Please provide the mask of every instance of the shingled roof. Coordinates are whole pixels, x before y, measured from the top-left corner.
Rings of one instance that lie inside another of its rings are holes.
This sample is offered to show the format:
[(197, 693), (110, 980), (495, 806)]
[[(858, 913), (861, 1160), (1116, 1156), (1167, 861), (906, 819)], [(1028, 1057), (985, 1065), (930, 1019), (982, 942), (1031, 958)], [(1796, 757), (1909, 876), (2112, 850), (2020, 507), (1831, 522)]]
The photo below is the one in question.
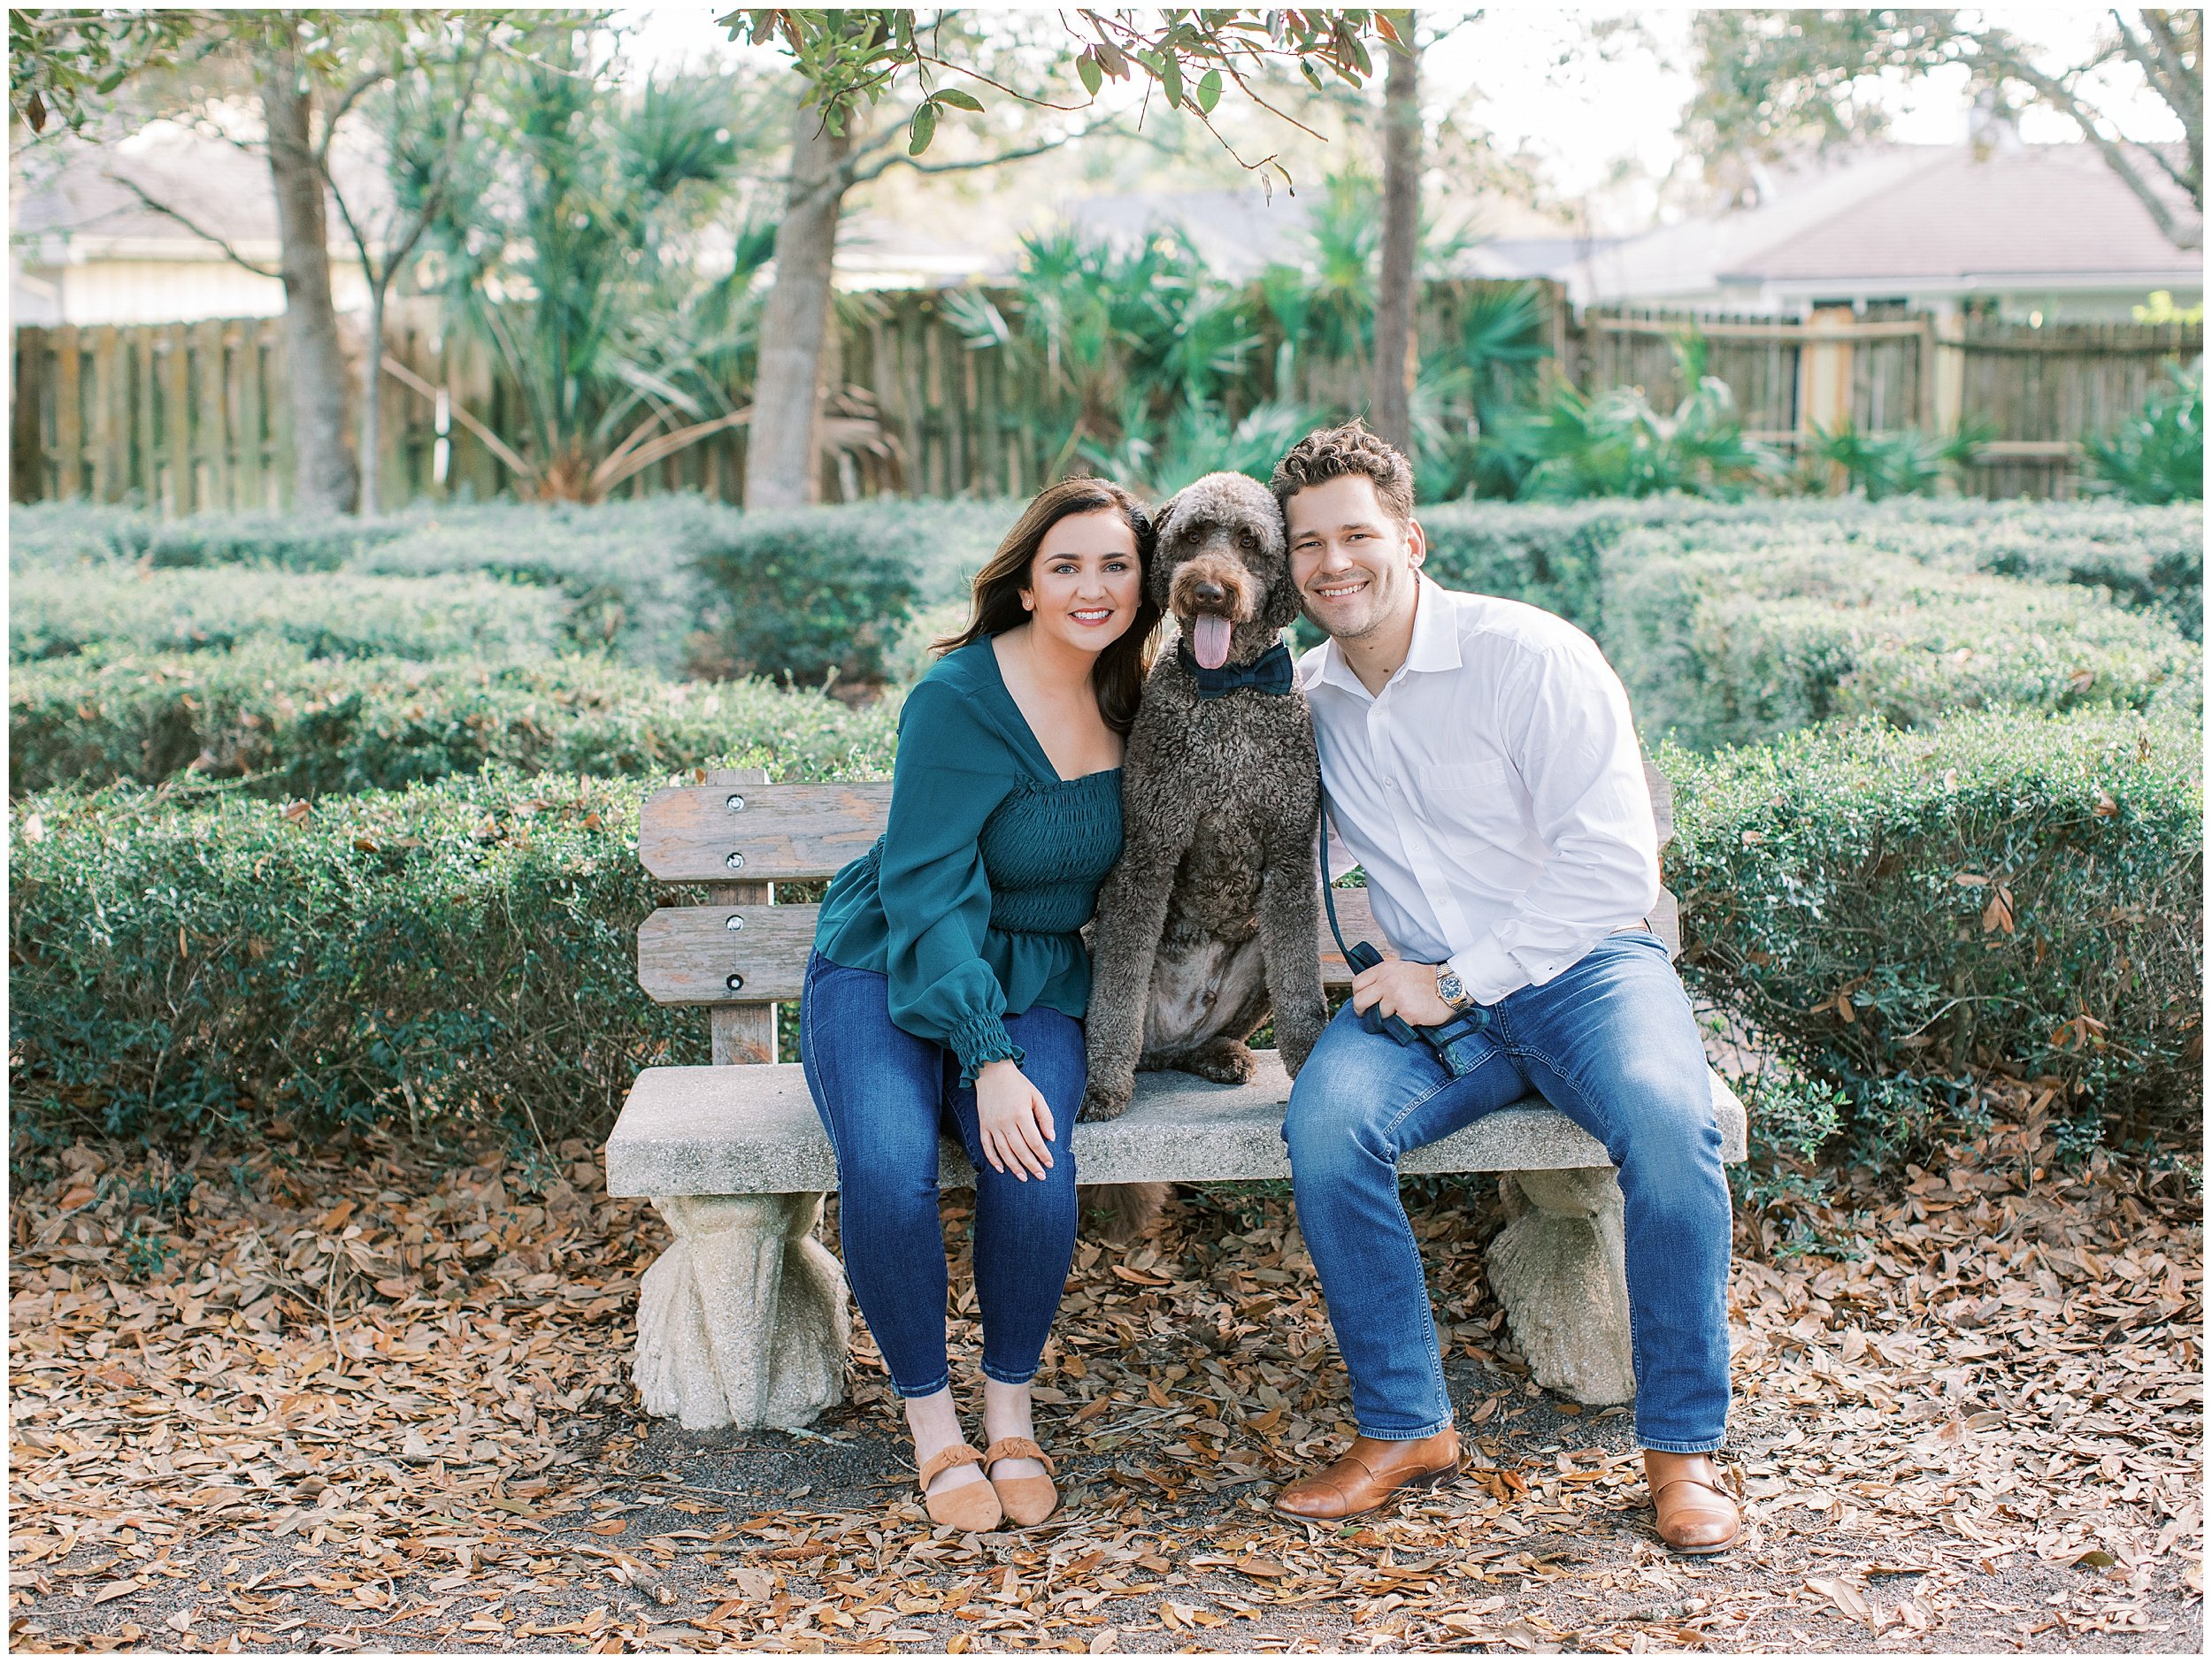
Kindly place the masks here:
[[(1890, 286), (1963, 292), (2071, 281), (2143, 289), (2201, 284), (2201, 251), (2175, 247), (2151, 215), (2090, 144), (2022, 145), (1993, 147), (1878, 145), (1820, 157), (1776, 179), (1766, 200), (1755, 206), (1689, 218), (1617, 244), (1563, 270), (1582, 302), (1655, 302), (1731, 287), (1771, 287), (1801, 294)], [(2161, 192), (2190, 228), (2202, 223), (2180, 192), (2168, 184)]]
[[(2143, 204), (2088, 143), (1996, 149), (1978, 157), (1970, 147), (1939, 147), (1884, 188), (1758, 249), (1743, 251), (1718, 274), (1762, 280), (1918, 277), (1965, 280), (2062, 274), (2166, 274), (2181, 266), (2201, 266), (2200, 253), (2176, 249)], [(2185, 224), (2200, 228), (2201, 221), (2177, 188), (2162, 191)]]

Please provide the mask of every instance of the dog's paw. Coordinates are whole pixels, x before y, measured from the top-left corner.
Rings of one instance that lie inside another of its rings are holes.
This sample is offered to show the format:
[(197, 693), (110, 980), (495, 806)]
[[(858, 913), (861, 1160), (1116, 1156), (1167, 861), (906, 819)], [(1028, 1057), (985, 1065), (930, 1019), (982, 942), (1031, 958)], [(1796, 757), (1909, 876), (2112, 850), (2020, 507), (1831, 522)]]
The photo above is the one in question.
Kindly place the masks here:
[(1249, 1047), (1235, 1038), (1221, 1038), (1209, 1042), (1170, 1061), (1166, 1064), (1213, 1082), (1226, 1084), (1248, 1084), (1255, 1074), (1255, 1060)]
[(1294, 1080), (1317, 1045), (1325, 1021), (1325, 1013), (1316, 1013), (1312, 1019), (1286, 1023), (1278, 1022), (1277, 1031), (1279, 1054), (1287, 1076)]
[(1117, 1118), (1127, 1109), (1133, 1092), (1133, 1083), (1116, 1088), (1112, 1084), (1095, 1082), (1088, 1086), (1079, 1108), (1078, 1122), (1108, 1121)]

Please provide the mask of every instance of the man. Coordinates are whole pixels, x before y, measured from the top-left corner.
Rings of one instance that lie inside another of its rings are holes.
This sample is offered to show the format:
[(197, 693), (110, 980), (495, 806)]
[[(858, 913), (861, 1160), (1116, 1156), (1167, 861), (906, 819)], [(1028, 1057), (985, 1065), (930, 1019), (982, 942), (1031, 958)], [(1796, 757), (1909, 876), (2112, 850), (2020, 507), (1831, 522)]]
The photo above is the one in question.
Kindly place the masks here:
[[(1444, 590), (1419, 572), (1425, 551), (1406, 457), (1356, 424), (1310, 434), (1288, 453), (1272, 478), (1306, 613), (1330, 636), (1299, 664), (1318, 741), (1333, 862), (1363, 866), (1375, 918), (1399, 954), (1363, 971), (1296, 1080), (1285, 1122), (1297, 1210), (1351, 1382), (1359, 1436), (1341, 1460), (1281, 1491), (1278, 1512), (1329, 1521), (1372, 1511), (1401, 1487), (1446, 1482), (1457, 1469), (1459, 1448), (1417, 1247), (1397, 1194), (1399, 1158), (1535, 1091), (1601, 1141), (1623, 1189), (1639, 1439), (1663, 1540), (1682, 1552), (1716, 1553), (1736, 1543), (1741, 1521), (1709, 1457), (1721, 1445), (1730, 1394), (1725, 1301), (1732, 1218), (1705, 1059), (1688, 1001), (1646, 916), (1660, 892), (1656, 832), (1625, 691), (1592, 640), (1561, 618), (1524, 603)], [(1427, 1047), (1368, 1032), (1356, 1014), (1374, 1008), (1425, 1027), (1468, 1014), (1477, 1034), (1455, 1045), (1457, 1077)]]

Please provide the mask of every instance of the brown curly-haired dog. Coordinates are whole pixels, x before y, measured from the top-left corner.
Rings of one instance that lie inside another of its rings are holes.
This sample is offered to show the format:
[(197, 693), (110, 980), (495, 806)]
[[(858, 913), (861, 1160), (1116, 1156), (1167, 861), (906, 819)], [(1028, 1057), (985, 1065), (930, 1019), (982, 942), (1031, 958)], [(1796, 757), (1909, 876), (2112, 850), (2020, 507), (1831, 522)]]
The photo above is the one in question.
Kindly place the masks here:
[[(1204, 476), (1155, 511), (1159, 548), (1149, 578), (1156, 601), (1178, 620), (1182, 640), (1151, 669), (1124, 761), (1124, 851), (1100, 893), (1087, 1034), (1088, 1083), (1081, 1118), (1112, 1118), (1128, 1107), (1136, 1069), (1179, 1069), (1223, 1084), (1248, 1082), (1255, 1066), (1245, 1041), (1271, 1014), (1284, 1066), (1294, 1076), (1317, 1041), (1327, 1016), (1316, 954), (1318, 897), (1313, 852), (1319, 804), (1317, 757), (1306, 703), (1295, 683), (1280, 633), (1299, 611), (1279, 509), (1268, 488), (1239, 473)], [(1113, 1186), (1125, 1227), (1140, 1227), (1156, 1213), (1165, 1185)], [(1222, 682), (1260, 680), (1222, 692)]]

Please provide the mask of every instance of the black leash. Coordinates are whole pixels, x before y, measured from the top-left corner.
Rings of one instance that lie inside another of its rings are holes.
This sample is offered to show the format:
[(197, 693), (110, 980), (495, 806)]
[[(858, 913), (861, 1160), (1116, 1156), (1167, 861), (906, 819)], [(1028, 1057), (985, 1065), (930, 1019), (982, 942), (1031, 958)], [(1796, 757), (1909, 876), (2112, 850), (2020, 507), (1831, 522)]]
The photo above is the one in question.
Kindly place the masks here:
[[(1381, 1014), (1379, 1003), (1358, 1015), (1365, 1032), (1386, 1034), (1400, 1046), (1424, 1044), (1455, 1078), (1464, 1070), (1455, 1065), (1449, 1047), (1455, 1041), (1480, 1032), (1484, 1023), (1478, 1021), (1473, 1011), (1457, 1011), (1449, 1022), (1431, 1027), (1416, 1027), (1399, 1015)], [(1329, 870), (1328, 842), (1329, 804), (1325, 786), (1321, 790), (1320, 840), (1321, 879), (1329, 927), (1342, 956), (1356, 974), (1382, 962), (1382, 954), (1366, 940), (1347, 946), (1338, 919)]]

